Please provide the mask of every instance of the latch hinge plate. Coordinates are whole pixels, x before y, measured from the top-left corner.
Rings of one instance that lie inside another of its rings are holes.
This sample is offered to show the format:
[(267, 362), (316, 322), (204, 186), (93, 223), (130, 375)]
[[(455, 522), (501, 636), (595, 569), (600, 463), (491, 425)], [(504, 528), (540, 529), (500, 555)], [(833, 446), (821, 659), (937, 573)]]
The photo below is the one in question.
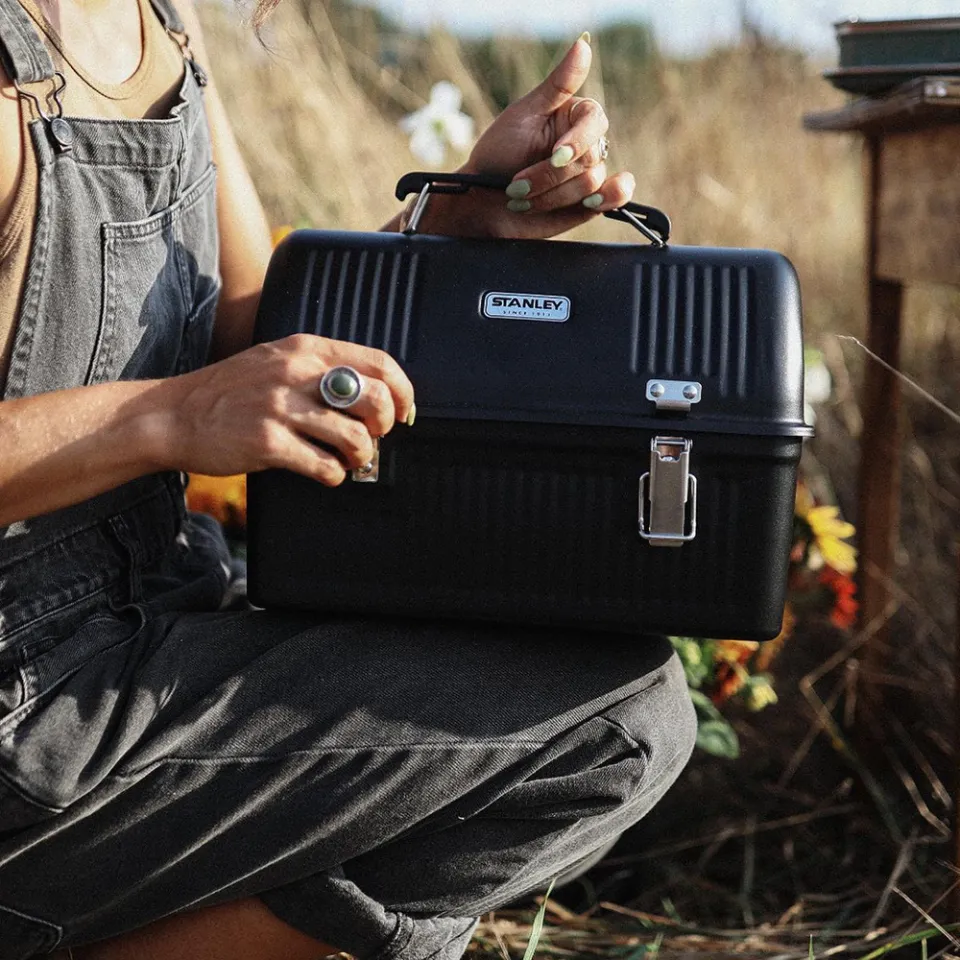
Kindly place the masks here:
[(702, 395), (702, 384), (696, 381), (682, 380), (652, 379), (647, 381), (646, 388), (646, 398), (655, 403), (657, 410), (665, 410), (689, 412), (692, 404), (700, 402)]

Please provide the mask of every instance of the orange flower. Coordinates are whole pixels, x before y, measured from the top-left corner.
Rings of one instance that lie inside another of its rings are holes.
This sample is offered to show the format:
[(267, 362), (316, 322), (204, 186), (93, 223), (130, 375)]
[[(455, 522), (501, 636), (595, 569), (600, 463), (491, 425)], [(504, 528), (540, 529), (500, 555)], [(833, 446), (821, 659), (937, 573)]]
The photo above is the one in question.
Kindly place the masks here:
[(244, 527), (246, 523), (246, 474), (222, 477), (191, 474), (187, 490), (187, 505), (190, 510), (209, 514), (225, 526), (236, 527)]

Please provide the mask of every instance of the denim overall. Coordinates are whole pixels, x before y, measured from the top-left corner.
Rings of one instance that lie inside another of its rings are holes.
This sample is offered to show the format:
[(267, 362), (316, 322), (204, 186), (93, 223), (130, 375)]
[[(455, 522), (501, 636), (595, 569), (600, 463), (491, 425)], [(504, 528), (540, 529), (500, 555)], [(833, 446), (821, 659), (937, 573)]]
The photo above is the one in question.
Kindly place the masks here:
[[(18, 960), (116, 935), (177, 912), (257, 895), (284, 921), (359, 958), (414, 960), (460, 957), (480, 914), (539, 888), (643, 817), (675, 779), (692, 751), (694, 722), (682, 672), (664, 639), (594, 637), (480, 626), (308, 617), (226, 608), (230, 558), (216, 523), (185, 513), (181, 475), (159, 474), (139, 479), (86, 502), (0, 529), (0, 960)], [(164, 119), (123, 122), (55, 116), (51, 58), (17, 0), (0, 0), (0, 46), (8, 72), (49, 114), (29, 126), (39, 166), (38, 219), (4, 399), (109, 380), (167, 377), (196, 368), (205, 360), (219, 288), (214, 169), (199, 69), (187, 58), (179, 101)], [(174, 35), (183, 28), (168, 0), (153, 0), (156, 14)]]

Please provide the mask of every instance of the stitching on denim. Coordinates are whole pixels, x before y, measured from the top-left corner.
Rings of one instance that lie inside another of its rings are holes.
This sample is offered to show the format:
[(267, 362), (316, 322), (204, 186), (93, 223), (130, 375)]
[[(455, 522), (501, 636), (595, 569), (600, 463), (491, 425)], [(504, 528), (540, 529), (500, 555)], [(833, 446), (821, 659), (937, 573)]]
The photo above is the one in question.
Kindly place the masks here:
[[(6, 632), (0, 632), (0, 650), (6, 649), (11, 641), (25, 631), (29, 630), (52, 616), (63, 613), (90, 599), (96, 598), (108, 590), (119, 578), (107, 579), (105, 574), (77, 582), (73, 586), (64, 588), (54, 595), (57, 599), (54, 605), (45, 605), (28, 619)], [(66, 596), (64, 602), (59, 602), (60, 596)]]
[[(431, 960), (439, 955), (447, 949), (452, 942), (460, 937), (469, 929), (477, 924), (477, 918), (470, 918), (467, 924), (460, 930), (432, 953), (422, 958), (418, 958), (418, 960)], [(415, 926), (420, 921), (416, 918), (411, 918)], [(452, 918), (428, 918), (426, 919), (454, 919)]]
[[(7, 399), (22, 395), (24, 389), (36, 334), (40, 301), (46, 286), (46, 279), (50, 264), (49, 249), (52, 225), (51, 208), (51, 188), (49, 167), (41, 162), (38, 154), (37, 210), (34, 228), (34, 238), (25, 283), (25, 288), (9, 367), (7, 383), (2, 398)], [(43, 121), (37, 120), (28, 125), (31, 131)], [(39, 269), (32, 269), (35, 263)]]
[(16, 782), (4, 771), (0, 768), (0, 785), (4, 786), (10, 791), (22, 800), (35, 808), (40, 809), (55, 815), (63, 812), (67, 808), (60, 806), (54, 806), (44, 802), (35, 797), (21, 785)]
[(62, 926), (13, 908), (0, 904), (0, 913), (7, 913), (27, 921), (45, 933), (48, 941), (41, 946), (49, 953), (57, 947), (63, 938), (63, 930)]
[(397, 956), (409, 945), (415, 930), (413, 918), (403, 913), (396, 911), (386, 911), (394, 914), (397, 918), (397, 926), (395, 930), (377, 952), (371, 955), (367, 960), (396, 960)]
[(511, 742), (438, 744), (422, 743), (397, 743), (370, 745), (355, 747), (330, 747), (311, 750), (293, 750), (275, 754), (218, 757), (212, 756), (187, 756), (171, 755), (160, 757), (141, 766), (132, 767), (122, 771), (114, 770), (109, 776), (118, 780), (136, 780), (164, 764), (219, 767), (233, 765), (276, 763), (296, 758), (306, 758), (383, 751), (391, 752), (400, 749), (431, 751), (470, 750), (480, 751), (492, 748), (499, 749), (538, 747), (545, 745), (543, 741), (509, 741)]

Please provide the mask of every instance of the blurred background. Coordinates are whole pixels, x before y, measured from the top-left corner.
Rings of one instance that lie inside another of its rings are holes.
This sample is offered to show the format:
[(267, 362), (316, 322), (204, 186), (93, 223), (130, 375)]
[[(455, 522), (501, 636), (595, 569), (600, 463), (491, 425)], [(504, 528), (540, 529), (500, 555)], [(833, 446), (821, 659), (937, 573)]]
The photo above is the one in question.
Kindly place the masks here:
[[(865, 18), (956, 14), (937, 0), (863, 0), (855, 11), (839, 0), (625, 2), (605, 0), (456, 0), (284, 0), (258, 38), (232, 3), (200, 0), (215, 76), (272, 223), (372, 230), (398, 212), (392, 189), (402, 172), (423, 168), (400, 121), (427, 104), (437, 81), (454, 83), (479, 131), (506, 104), (539, 82), (569, 43), (585, 28), (593, 34), (594, 64), (586, 94), (603, 102), (611, 120), (611, 165), (636, 173), (638, 201), (661, 207), (672, 216), (676, 243), (771, 248), (787, 254), (801, 275), (807, 342), (822, 355), (834, 386), (817, 411), (817, 436), (804, 456), (817, 484), (856, 523), (855, 483), (861, 415), (858, 398), (867, 357), (839, 334), (864, 334), (864, 208), (861, 140), (856, 136), (804, 132), (803, 114), (842, 105), (848, 98), (820, 75), (837, 61), (832, 22), (855, 12)], [(858, 664), (848, 635), (823, 622), (799, 629), (775, 662), (780, 703), (758, 714), (733, 715), (743, 749), (737, 761), (699, 755), (658, 811), (623, 840), (603, 864), (553, 898), (540, 949), (558, 956), (646, 956), (655, 953), (794, 957), (865, 954), (886, 942), (909, 954), (908, 935), (931, 914), (942, 924), (960, 917), (942, 896), (955, 880), (951, 843), (957, 569), (956, 539), (960, 525), (960, 426), (908, 388), (902, 516), (891, 624), (888, 685), (897, 706), (884, 749), (863, 757), (848, 734), (857, 720)], [(960, 296), (953, 288), (912, 286), (906, 296), (902, 370), (948, 407), (960, 410)], [(478, 954), (521, 956), (529, 930), (529, 910), (492, 917), (471, 949)], [(623, 227), (601, 220), (575, 233), (578, 239), (628, 241)], [(466, 154), (448, 146), (441, 167), (453, 170)]]

